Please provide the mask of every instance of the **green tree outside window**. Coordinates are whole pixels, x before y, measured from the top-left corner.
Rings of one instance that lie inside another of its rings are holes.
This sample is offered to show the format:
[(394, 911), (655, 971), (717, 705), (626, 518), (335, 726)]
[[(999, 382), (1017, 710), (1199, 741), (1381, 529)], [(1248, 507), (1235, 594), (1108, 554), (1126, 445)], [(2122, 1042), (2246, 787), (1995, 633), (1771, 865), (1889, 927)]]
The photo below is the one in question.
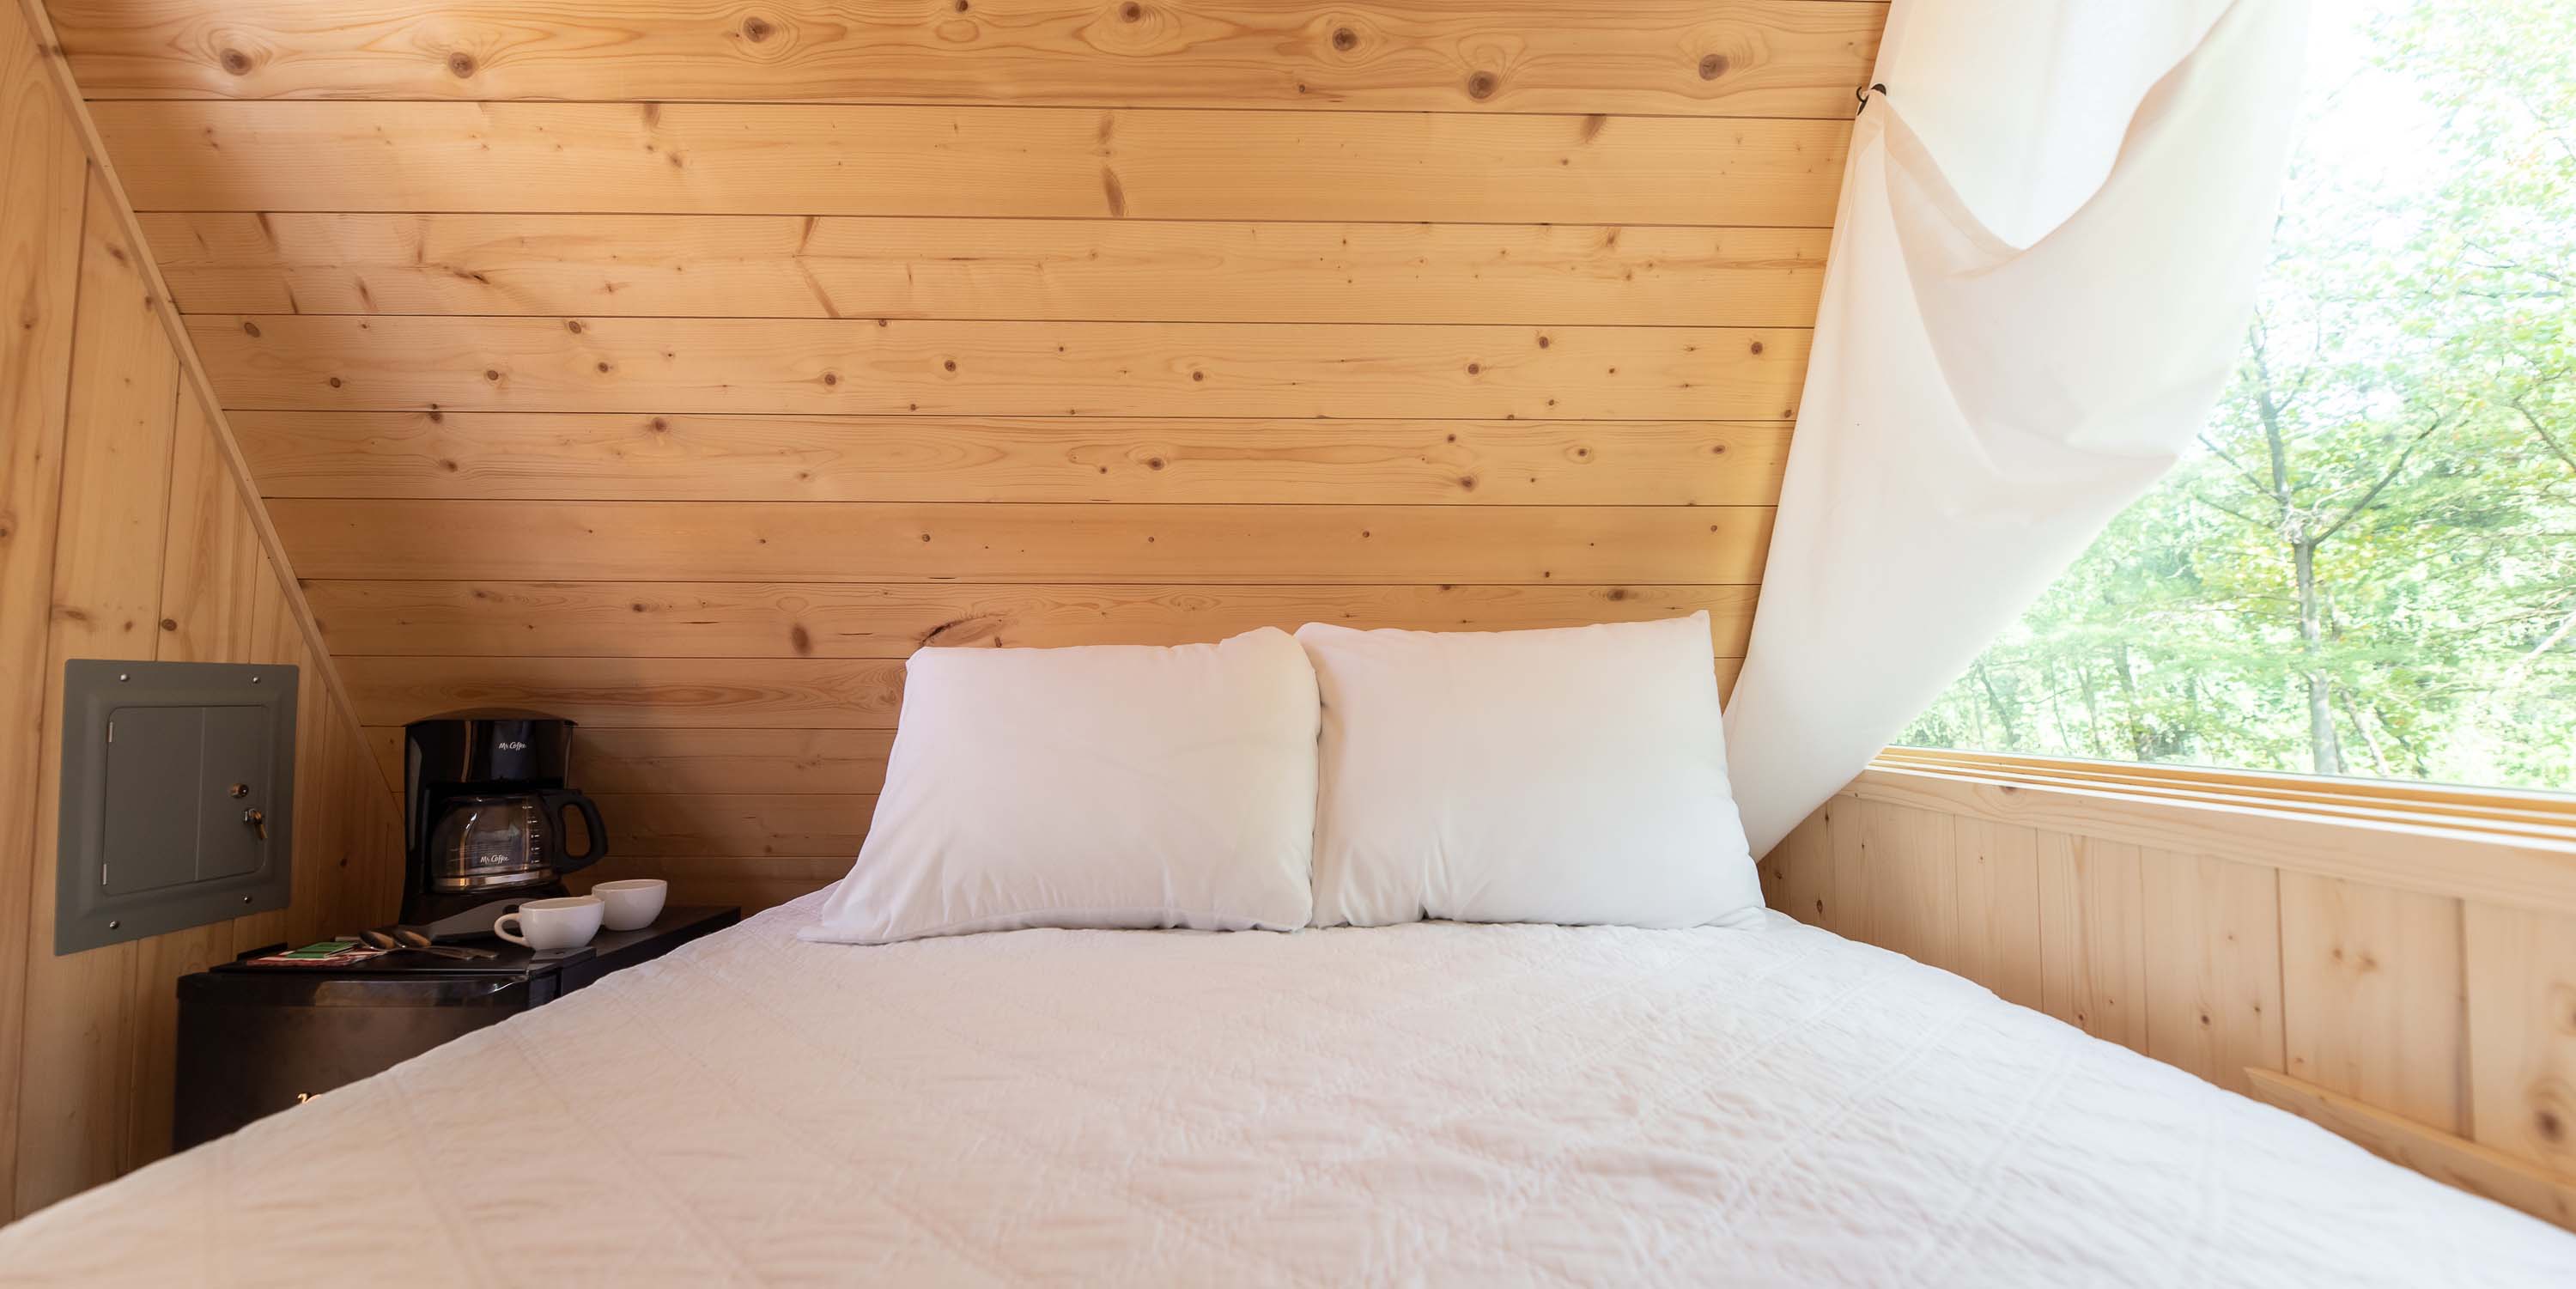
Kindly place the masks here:
[(2576, 7), (2559, 0), (2400, 0), (2318, 6), (2316, 47), (2273, 253), (2240, 366), (2193, 451), (1898, 740), (1911, 745), (2576, 790), (2576, 283)]

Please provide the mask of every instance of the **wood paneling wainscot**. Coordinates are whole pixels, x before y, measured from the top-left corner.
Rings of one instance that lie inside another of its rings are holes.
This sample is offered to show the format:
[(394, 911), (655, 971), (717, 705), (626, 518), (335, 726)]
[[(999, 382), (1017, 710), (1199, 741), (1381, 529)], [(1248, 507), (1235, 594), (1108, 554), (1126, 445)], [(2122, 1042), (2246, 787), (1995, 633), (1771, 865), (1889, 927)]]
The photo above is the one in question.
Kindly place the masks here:
[[(2401, 1163), (2576, 1229), (2576, 1155), (2568, 1142), (2576, 1036), (2576, 798), (2145, 767), (2123, 771), (2082, 763), (1893, 750), (1763, 859), (1766, 892), (1792, 916), (1944, 966), (2096, 1035), (2316, 1120)], [(2382, 858), (2390, 847), (2414, 861), (2401, 873)], [(2105, 782), (2121, 775), (2154, 782), (2150, 790)]]
[[(36, 36), (15, 5), (0, 11), (0, 292), (13, 312), (0, 334), (0, 725), (0, 1083), (0, 1218), (21, 1215), (166, 1154), (170, 1143), (175, 1053), (175, 978), (248, 948), (366, 926), (391, 917), (402, 864), (389, 788), (306, 627), (299, 595), (274, 562), (248, 482), (174, 340), (154, 276), (108, 173), (91, 162), (76, 113)], [(291, 907), (62, 957), (53, 952), (62, 665), (71, 658), (278, 663), (302, 668)]]
[(1852, 115), (1887, 9), (1871, 0), (1476, 0), (1319, 6), (1294, 0), (872, 0), (719, 6), (577, 0), (516, 7), (471, 0), (45, 0), (69, 59), (380, 757), (403, 721), (456, 707), (513, 703), (582, 718), (574, 778), (612, 797), (613, 866), (668, 875), (689, 895), (765, 904), (837, 877), (862, 834), (912, 648), (1192, 642), (1303, 622), (1488, 631), (1708, 613), (1722, 683), (1742, 656), (1804, 373)]

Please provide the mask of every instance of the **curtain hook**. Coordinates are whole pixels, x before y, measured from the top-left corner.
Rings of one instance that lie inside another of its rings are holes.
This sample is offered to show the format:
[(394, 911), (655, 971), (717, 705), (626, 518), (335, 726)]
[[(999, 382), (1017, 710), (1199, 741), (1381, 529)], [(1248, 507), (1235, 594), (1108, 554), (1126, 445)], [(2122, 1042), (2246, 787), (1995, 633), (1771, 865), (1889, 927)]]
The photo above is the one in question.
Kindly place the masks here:
[(1884, 83), (1874, 83), (1863, 89), (1855, 89), (1855, 97), (1859, 105), (1855, 112), (1856, 117), (1865, 111), (1867, 105), (1870, 100), (1869, 96), (1873, 92), (1883, 95), (1887, 93), (1887, 88)]

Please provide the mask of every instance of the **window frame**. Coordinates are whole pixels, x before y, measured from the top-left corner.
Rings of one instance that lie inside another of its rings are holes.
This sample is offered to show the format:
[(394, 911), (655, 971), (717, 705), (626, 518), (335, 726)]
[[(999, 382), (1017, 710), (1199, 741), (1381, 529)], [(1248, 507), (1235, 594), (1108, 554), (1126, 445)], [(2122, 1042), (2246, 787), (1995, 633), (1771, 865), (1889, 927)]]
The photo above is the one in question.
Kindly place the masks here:
[(2362, 821), (2378, 820), (2528, 836), (2576, 838), (2576, 793), (2239, 769), (2226, 767), (2059, 757), (1890, 745), (1873, 761), (1873, 768), (1909, 769), (1993, 779), (2040, 787), (2065, 787)]
[(2508, 906), (2576, 913), (2576, 795), (2208, 768), (1890, 747), (1836, 794), (2182, 853), (2240, 860), (2269, 867)]

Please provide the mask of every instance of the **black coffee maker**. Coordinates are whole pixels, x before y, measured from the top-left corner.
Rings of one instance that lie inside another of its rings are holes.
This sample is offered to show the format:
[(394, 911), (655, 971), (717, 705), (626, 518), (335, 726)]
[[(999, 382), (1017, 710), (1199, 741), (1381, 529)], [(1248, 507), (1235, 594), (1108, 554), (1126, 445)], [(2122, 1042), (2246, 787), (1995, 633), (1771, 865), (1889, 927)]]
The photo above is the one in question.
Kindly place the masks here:
[[(594, 802), (565, 786), (574, 721), (531, 713), (498, 711), (457, 713), (411, 723), (405, 734), (406, 884), (401, 920), (443, 940), (490, 934), (495, 920), (522, 901), (567, 894), (561, 877), (595, 862), (607, 853), (607, 833)], [(566, 809), (578, 812), (585, 826), (585, 850), (567, 851)]]

